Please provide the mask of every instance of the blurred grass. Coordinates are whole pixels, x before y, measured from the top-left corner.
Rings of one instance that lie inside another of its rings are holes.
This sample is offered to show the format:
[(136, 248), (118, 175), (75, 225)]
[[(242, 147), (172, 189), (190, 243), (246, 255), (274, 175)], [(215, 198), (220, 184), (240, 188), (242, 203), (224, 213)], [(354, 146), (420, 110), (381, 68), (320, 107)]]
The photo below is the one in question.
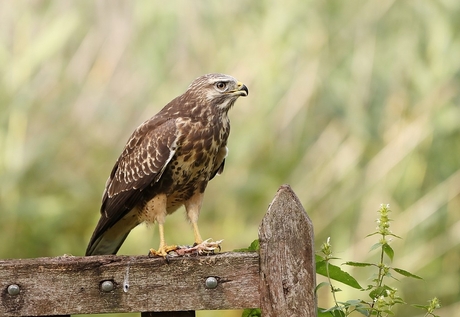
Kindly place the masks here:
[[(208, 72), (223, 72), (235, 76), (249, 87), (250, 97), (240, 99), (231, 111), (232, 131), (229, 143), (230, 151), (225, 173), (210, 183), (200, 220), (203, 237), (225, 238), (224, 249), (245, 248), (257, 235), (257, 227), (277, 188), (284, 183), (290, 183), (314, 221), (318, 246), (330, 235), (338, 256), (348, 260), (365, 261), (373, 241), (362, 238), (374, 229), (379, 203), (390, 203), (394, 218), (394, 232), (405, 239), (393, 243), (396, 265), (426, 278), (424, 282), (403, 280), (398, 287), (407, 303), (422, 303), (437, 295), (443, 304), (440, 315), (451, 316), (458, 310), (460, 298), (460, 123), (460, 37), (460, 4), (455, 0), (432, 1), (286, 1), (281, 2), (145, 1), (4, 1), (0, 3), (0, 238), (0, 258), (19, 258), (68, 254), (82, 255), (97, 220), (100, 198), (108, 174), (132, 130), (186, 88), (195, 77)], [(159, 243), (157, 233), (150, 228), (140, 227), (133, 232), (120, 251), (126, 254), (142, 254)], [(192, 241), (192, 233), (181, 211), (167, 219), (166, 236), (171, 243)], [(240, 316), (239, 312), (199, 312), (198, 316)], [(416, 316), (418, 312), (410, 307), (397, 313), (404, 316)], [(320, 294), (320, 305), (327, 306), (327, 294)], [(355, 294), (343, 292), (344, 299)]]

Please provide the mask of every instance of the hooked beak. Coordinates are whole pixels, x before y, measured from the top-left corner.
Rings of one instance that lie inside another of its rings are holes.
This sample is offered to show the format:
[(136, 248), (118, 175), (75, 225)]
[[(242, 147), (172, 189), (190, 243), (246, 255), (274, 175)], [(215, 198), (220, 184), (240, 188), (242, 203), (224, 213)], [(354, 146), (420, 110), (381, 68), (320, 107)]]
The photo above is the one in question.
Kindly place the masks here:
[(249, 92), (247, 86), (240, 82), (237, 82), (237, 90), (236, 88), (235, 92), (238, 92), (240, 96), (248, 96)]

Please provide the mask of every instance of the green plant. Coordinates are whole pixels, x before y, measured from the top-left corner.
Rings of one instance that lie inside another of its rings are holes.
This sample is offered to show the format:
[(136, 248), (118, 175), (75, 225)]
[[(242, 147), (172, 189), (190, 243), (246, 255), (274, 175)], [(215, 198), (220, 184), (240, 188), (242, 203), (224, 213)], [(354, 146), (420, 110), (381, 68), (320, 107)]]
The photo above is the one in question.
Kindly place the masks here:
[(429, 304), (427, 305), (412, 305), (415, 307), (420, 308), (426, 311), (424, 317), (432, 316), (435, 317), (439, 317), (439, 316), (433, 313), (435, 309), (440, 308), (441, 306), (439, 301), (437, 297), (435, 297), (427, 302), (429, 302)]
[[(316, 258), (317, 269), (317, 273), (323, 275), (327, 278), (327, 282), (319, 283), (316, 289), (329, 285), (334, 301), (334, 306), (328, 309), (318, 308), (318, 316), (330, 316), (339, 317), (348, 316), (355, 312), (359, 313), (365, 316), (375, 316), (380, 317), (394, 315), (393, 309), (397, 305), (406, 304), (399, 295), (397, 288), (389, 285), (387, 280), (391, 279), (398, 280), (393, 276), (394, 272), (406, 277), (420, 279), (422, 278), (405, 270), (391, 266), (394, 256), (394, 251), (389, 244), (392, 237), (401, 238), (391, 232), (390, 227), (391, 219), (389, 215), (391, 211), (388, 204), (382, 204), (378, 211), (380, 216), (377, 220), (378, 225), (376, 231), (366, 237), (377, 235), (381, 236), (379, 241), (372, 246), (369, 250), (381, 249), (377, 263), (345, 261), (345, 265), (357, 267), (374, 267), (378, 272), (371, 277), (372, 284), (363, 289), (353, 277), (336, 266), (332, 265), (329, 261), (339, 259), (333, 256), (330, 238), (322, 245), (320, 253)], [(336, 293), (342, 291), (331, 283), (335, 280), (368, 293), (369, 300), (354, 299), (343, 302), (337, 300)], [(435, 309), (440, 307), (438, 299), (434, 297), (427, 306), (419, 305), (412, 306), (426, 310), (426, 316), (437, 316), (433, 314)]]

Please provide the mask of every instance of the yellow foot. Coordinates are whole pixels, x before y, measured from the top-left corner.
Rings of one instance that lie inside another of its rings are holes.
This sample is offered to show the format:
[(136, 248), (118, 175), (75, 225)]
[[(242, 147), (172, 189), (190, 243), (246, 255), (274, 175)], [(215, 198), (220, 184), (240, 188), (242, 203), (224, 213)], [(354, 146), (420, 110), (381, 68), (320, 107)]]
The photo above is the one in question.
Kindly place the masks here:
[(174, 256), (197, 255), (206, 255), (213, 254), (217, 251), (216, 250), (220, 251), (221, 249), (220, 243), (221, 244), (223, 240), (213, 241), (210, 240), (212, 239), (208, 239), (204, 241), (191, 247), (187, 246), (178, 246), (176, 250), (170, 255)]
[(150, 249), (148, 255), (150, 257), (158, 256), (165, 257), (167, 256), (169, 252), (174, 251), (178, 249), (178, 246), (174, 245), (170, 245), (172, 246), (164, 246), (159, 248), (157, 252), (155, 249)]

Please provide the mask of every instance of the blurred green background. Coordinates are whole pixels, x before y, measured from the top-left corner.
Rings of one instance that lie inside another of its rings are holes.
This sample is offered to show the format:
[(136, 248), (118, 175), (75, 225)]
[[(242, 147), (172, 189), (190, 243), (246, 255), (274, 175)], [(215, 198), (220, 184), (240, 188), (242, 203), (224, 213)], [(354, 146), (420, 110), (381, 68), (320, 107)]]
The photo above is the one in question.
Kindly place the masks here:
[[(69, 254), (82, 256), (98, 218), (100, 200), (107, 176), (133, 129), (186, 89), (194, 78), (213, 71), (231, 74), (249, 87), (249, 97), (239, 99), (230, 113), (232, 126), (225, 172), (209, 184), (200, 220), (203, 238), (224, 239), (223, 250), (247, 247), (257, 236), (259, 224), (279, 185), (291, 184), (314, 223), (317, 249), (330, 235), (335, 254), (345, 260), (366, 261), (377, 255), (367, 252), (376, 239), (363, 237), (375, 229), (380, 203), (389, 203), (393, 212), (393, 231), (404, 238), (393, 242), (396, 266), (424, 277), (424, 281), (402, 279), (393, 283), (407, 303), (425, 304), (431, 297), (438, 296), (444, 306), (438, 314), (452, 317), (460, 308), (460, 4), (459, 0), (381, 1), (181, 1), (0, 1), (0, 258), (25, 258)], [(119, 254), (144, 254), (159, 243), (157, 229), (141, 226), (132, 232)], [(168, 243), (190, 243), (194, 236), (182, 210), (167, 219), (166, 236)], [(198, 312), (196, 316), (242, 316), (240, 311)], [(420, 311), (408, 306), (398, 311), (399, 316), (420, 316)], [(339, 301), (364, 296), (343, 288)], [(322, 292), (318, 301), (323, 307), (332, 305), (328, 292)], [(361, 275), (364, 286), (368, 273)]]

